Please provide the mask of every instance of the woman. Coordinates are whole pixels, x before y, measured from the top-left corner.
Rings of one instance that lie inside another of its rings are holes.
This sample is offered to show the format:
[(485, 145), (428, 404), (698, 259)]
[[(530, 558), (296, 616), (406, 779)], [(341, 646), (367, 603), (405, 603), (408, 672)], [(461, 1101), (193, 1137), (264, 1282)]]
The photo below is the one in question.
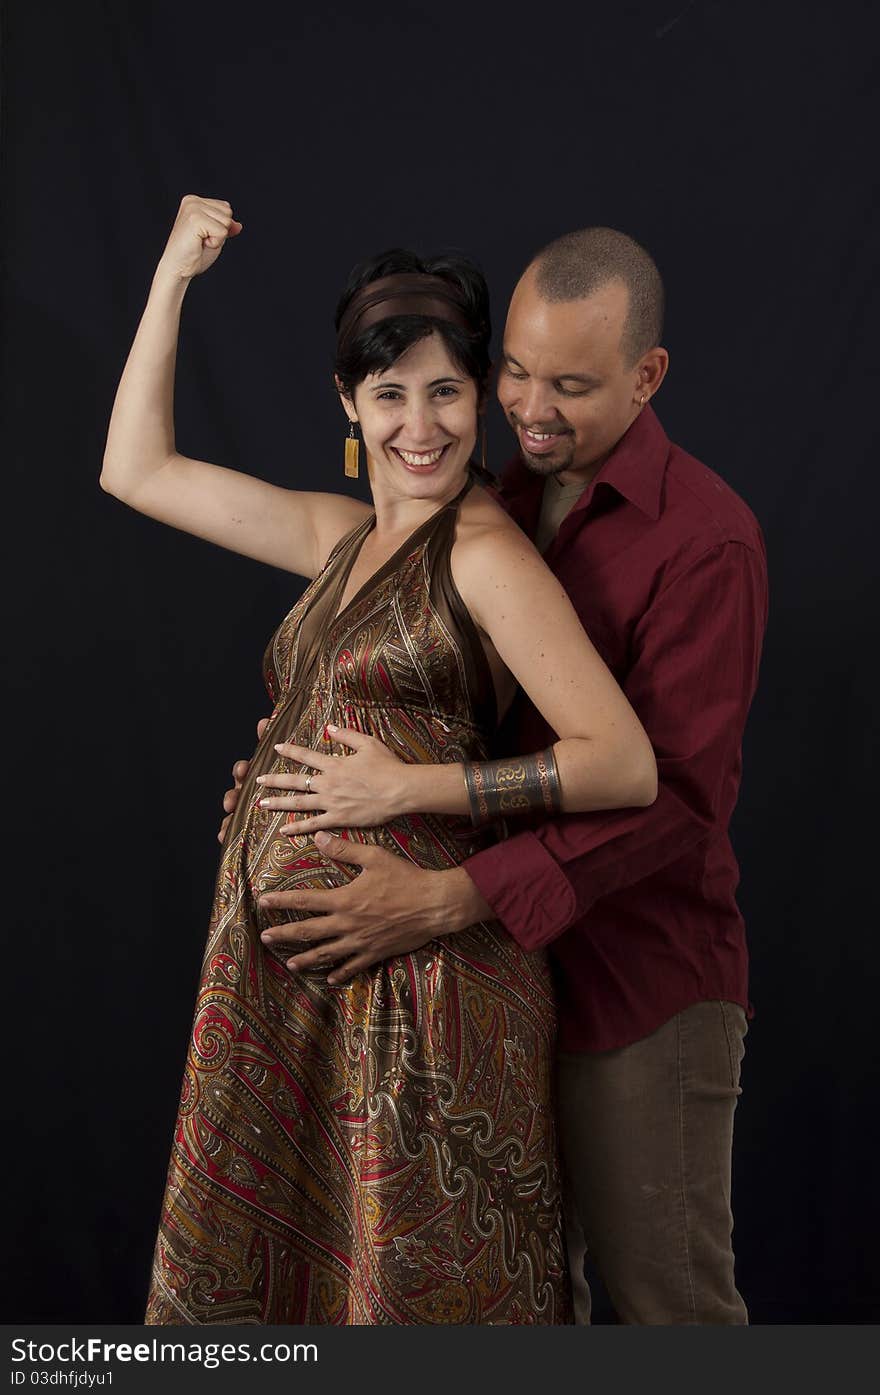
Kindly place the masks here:
[[(227, 203), (188, 196), (182, 203), (116, 396), (102, 475), (102, 485), (145, 514), (314, 580), (279, 628), (266, 655), (266, 677), (274, 707), (226, 834), (170, 1167), (147, 1316), (148, 1323), (556, 1323), (569, 1321), (551, 1097), (553, 1002), (544, 959), (524, 953), (498, 926), (482, 924), (385, 963), (334, 991), (321, 973), (292, 974), (273, 928), (287, 919), (262, 902), (272, 890), (339, 885), (353, 871), (328, 860), (258, 781), (289, 776), (310, 817), (315, 761), (355, 776), (366, 763), (371, 773), (366, 803), (352, 797), (350, 835), (403, 853), (423, 867), (453, 867), (481, 846), (494, 815), (527, 807), (573, 810), (651, 803), (657, 775), (647, 738), (540, 556), (474, 479), (471, 462), (489, 369), (488, 295), (481, 275), (461, 258), (420, 266), (410, 254), (389, 254), (356, 272), (338, 308), (337, 386), (352, 431), (360, 428), (375, 507), (337, 495), (289, 491), (176, 453), (171, 414), (179, 313), (187, 286), (240, 230)], [(551, 750), (517, 762), (513, 791), (500, 765), (485, 761), (486, 738), (519, 681), (560, 737)]]

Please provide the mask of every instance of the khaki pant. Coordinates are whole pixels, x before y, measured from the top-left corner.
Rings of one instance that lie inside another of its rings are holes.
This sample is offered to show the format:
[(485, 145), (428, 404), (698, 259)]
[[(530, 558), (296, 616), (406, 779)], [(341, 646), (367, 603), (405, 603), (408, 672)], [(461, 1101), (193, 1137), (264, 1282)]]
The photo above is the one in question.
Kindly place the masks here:
[(559, 1109), (561, 1140), (569, 1192), (567, 1206), (568, 1238), (577, 1322), (589, 1323), (590, 1297), (583, 1275), (584, 1254), (588, 1251), (622, 1323), (644, 1325), (747, 1324), (747, 1310), (735, 1286), (730, 1191), (733, 1125), (747, 1025), (744, 1011), (737, 1005), (715, 1001), (700, 1003), (679, 1013), (652, 1035), (625, 1048), (604, 1053), (559, 1054)]

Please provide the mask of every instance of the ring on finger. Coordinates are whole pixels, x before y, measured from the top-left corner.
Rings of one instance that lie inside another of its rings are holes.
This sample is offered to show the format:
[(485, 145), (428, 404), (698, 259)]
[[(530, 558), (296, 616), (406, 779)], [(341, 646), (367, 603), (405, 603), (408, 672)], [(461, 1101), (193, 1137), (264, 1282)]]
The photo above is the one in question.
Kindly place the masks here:
[(306, 783), (305, 787), (308, 794), (311, 794), (311, 788), (312, 774), (313, 773), (309, 772), (306, 777)]

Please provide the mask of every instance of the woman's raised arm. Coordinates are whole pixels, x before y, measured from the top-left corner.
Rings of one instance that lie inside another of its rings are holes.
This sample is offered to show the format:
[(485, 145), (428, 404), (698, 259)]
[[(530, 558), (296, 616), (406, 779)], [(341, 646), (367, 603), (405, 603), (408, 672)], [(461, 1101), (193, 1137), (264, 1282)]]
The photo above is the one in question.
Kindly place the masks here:
[(363, 502), (340, 495), (287, 490), (247, 474), (180, 455), (176, 450), (173, 415), (174, 378), (181, 310), (189, 281), (214, 265), (227, 241), (242, 232), (228, 202), (187, 195), (182, 201), (167, 244), (154, 275), (148, 301), (119, 384), (110, 421), (100, 486), (133, 508), (160, 521), (234, 551), (306, 577), (315, 576), (335, 542), (369, 512)]

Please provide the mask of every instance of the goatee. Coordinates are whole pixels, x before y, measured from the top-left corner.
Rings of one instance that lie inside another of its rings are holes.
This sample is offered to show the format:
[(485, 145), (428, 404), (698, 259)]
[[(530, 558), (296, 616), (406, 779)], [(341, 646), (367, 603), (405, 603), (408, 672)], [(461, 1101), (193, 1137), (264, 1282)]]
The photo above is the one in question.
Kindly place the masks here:
[(565, 458), (550, 459), (544, 456), (534, 456), (527, 452), (520, 443), (520, 453), (524, 463), (529, 470), (545, 477), (553, 477), (571, 468), (574, 453), (573, 448), (566, 452)]

